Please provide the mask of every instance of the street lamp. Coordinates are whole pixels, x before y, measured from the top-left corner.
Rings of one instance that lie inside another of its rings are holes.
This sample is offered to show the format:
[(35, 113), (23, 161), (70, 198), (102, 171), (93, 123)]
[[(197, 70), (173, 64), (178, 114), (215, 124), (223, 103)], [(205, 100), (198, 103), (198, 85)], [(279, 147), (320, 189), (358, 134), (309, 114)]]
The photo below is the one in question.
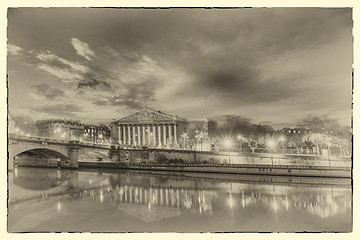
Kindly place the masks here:
[(286, 139), (284, 136), (281, 136), (279, 139), (280, 143), (281, 141), (282, 147), (282, 153), (284, 154), (285, 153), (284, 150), (284, 143)]
[(232, 140), (229, 138), (224, 139), (224, 143), (223, 141), (225, 147), (227, 148), (229, 156), (229, 164), (231, 163), (230, 158), (230, 150), (233, 144)]
[(276, 147), (276, 141), (274, 139), (270, 138), (266, 140), (266, 145), (269, 150), (270, 150), (271, 156), (272, 165), (273, 165), (273, 161), (272, 152), (275, 151)]
[(270, 149), (271, 152), (275, 150), (276, 146), (276, 141), (270, 138), (266, 140), (266, 145), (268, 149)]
[(246, 140), (245, 139), (242, 135), (238, 135), (238, 137), (237, 137), (239, 141), (240, 145), (240, 152), (244, 151), (242, 149), (242, 141)]

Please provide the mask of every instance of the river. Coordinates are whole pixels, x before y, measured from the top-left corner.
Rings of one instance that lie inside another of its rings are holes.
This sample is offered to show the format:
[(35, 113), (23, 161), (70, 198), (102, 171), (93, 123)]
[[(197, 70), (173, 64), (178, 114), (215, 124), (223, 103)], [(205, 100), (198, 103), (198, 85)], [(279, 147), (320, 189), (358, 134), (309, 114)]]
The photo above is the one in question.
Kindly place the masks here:
[(303, 184), (291, 184), (291, 178), (287, 184), (272, 177), (254, 177), (242, 175), (225, 175), (156, 172), (89, 169), (76, 171), (72, 170), (18, 167), (8, 173), (8, 232), (352, 232), (352, 189), (350, 180), (342, 185), (326, 184), (307, 184), (306, 178)]

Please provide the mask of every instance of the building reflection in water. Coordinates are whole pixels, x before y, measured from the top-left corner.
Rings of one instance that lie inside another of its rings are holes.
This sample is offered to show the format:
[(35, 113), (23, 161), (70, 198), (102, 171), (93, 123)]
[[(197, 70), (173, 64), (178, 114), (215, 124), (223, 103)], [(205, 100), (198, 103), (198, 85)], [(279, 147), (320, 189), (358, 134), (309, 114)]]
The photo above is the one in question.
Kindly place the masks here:
[(102, 202), (106, 201), (115, 205), (120, 209), (128, 213), (145, 221), (153, 221), (168, 217), (179, 215), (184, 211), (190, 211), (194, 213), (212, 215), (214, 205), (219, 204), (228, 209), (228, 211), (233, 212), (253, 207), (262, 206), (274, 214), (279, 214), (293, 210), (305, 210), (310, 214), (325, 218), (339, 214), (345, 214), (351, 211), (351, 191), (341, 191), (334, 194), (331, 187), (326, 187), (325, 191), (319, 191), (316, 187), (313, 192), (295, 191), (291, 188), (280, 186), (271, 186), (272, 190), (261, 191), (257, 191), (250, 188), (240, 189), (246, 185), (235, 183), (230, 183), (231, 187), (221, 191), (216, 185), (213, 189), (201, 189), (201, 184), (198, 182), (198, 189), (194, 189), (174, 186), (164, 183), (160, 183), (156, 186), (138, 186), (135, 181), (128, 180), (132, 177), (124, 175), (119, 177), (118, 181), (114, 182), (113, 176), (110, 180), (111, 185), (99, 190), (92, 190), (89, 192), (92, 197)]
[[(240, 215), (248, 211), (261, 211), (276, 216), (283, 216), (289, 214), (295, 215), (302, 212), (325, 219), (343, 214), (351, 218), (352, 201), (351, 192), (351, 187), (339, 187), (323, 186), (319, 187), (299, 186), (285, 186), (265, 184), (254, 184), (234, 182), (208, 181), (160, 176), (145, 175), (133, 172), (111, 173), (101, 174), (83, 171), (74, 174), (61, 170), (50, 172), (48, 170), (43, 173), (49, 177), (53, 187), (42, 192), (35, 188), (36, 182), (27, 183), (26, 178), (30, 173), (20, 171), (15, 168), (14, 173), (15, 180), (13, 182), (23, 189), (29, 187), (36, 190), (37, 194), (42, 193), (41, 198), (44, 202), (49, 199), (56, 199), (56, 211), (60, 212), (66, 209), (67, 202), (80, 200), (84, 198), (91, 198), (103, 205), (110, 205), (145, 222), (152, 222), (188, 213), (200, 215), (212, 216), (225, 211), (231, 224), (235, 224)], [(44, 176), (38, 178), (43, 181)], [(35, 178), (30, 174), (32, 180)], [(55, 192), (56, 188), (60, 191)]]

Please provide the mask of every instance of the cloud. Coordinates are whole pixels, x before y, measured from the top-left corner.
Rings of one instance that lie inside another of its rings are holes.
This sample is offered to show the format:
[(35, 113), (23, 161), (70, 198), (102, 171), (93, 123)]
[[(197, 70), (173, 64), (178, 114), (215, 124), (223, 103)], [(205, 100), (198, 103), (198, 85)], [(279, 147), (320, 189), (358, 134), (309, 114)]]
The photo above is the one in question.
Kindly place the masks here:
[(60, 69), (62, 68), (52, 66), (48, 64), (40, 64), (39, 63), (38, 68), (47, 72), (59, 78), (61, 81), (66, 82), (74, 81), (78, 81), (82, 79), (82, 75), (79, 74), (75, 72), (70, 71), (66, 69)]
[(51, 87), (47, 84), (41, 84), (37, 85), (33, 85), (30, 93), (34, 98), (39, 99), (40, 97), (40, 99), (44, 98), (51, 101), (64, 96), (64, 91), (61, 90), (57, 88), (53, 88)]
[(36, 59), (41, 61), (37, 63), (37, 67), (42, 70), (47, 72), (52, 75), (55, 76), (64, 82), (73, 82), (77, 83), (77, 89), (81, 91), (87, 88), (94, 89), (101, 87), (107, 89), (111, 88), (111, 84), (103, 80), (99, 80), (101, 77), (96, 76), (100, 74), (98, 74), (93, 71), (87, 66), (84, 65), (77, 62), (73, 62), (66, 59), (60, 57), (49, 51), (45, 52), (35, 53)]
[(107, 89), (107, 90), (111, 88), (111, 84), (108, 82), (99, 80), (91, 73), (86, 73), (78, 83), (78, 90), (82, 91), (86, 89), (96, 89), (99, 87), (101, 87)]
[(105, 87), (107, 86), (112, 91), (101, 92), (101, 96), (93, 94), (88, 94), (88, 100), (98, 106), (116, 106), (124, 108), (130, 108), (139, 109), (154, 102), (157, 89), (166, 81), (166, 76), (162, 66), (159, 65), (151, 56), (138, 54), (136, 52), (130, 51), (117, 50), (110, 48), (105, 48), (104, 52), (97, 57), (96, 61), (100, 61), (102, 68), (97, 70), (97, 72), (101, 71), (106, 72), (91, 81), (91, 77), (85, 78), (89, 81), (87, 83), (91, 88), (93, 84), (97, 84), (99, 78), (107, 79)]
[(98, 106), (117, 106), (122, 108), (135, 109), (139, 109), (144, 107), (150, 104), (154, 101), (154, 90), (148, 87), (130, 87), (126, 89), (124, 93), (112, 96), (96, 96), (96, 97), (92, 99), (92, 103)]
[(19, 55), (23, 50), (23, 49), (13, 44), (7, 44), (7, 46), (8, 54), (13, 55)]
[(94, 54), (93, 50), (90, 49), (87, 43), (83, 42), (76, 38), (72, 38), (71, 41), (71, 43), (75, 49), (78, 55), (82, 56), (83, 57), (88, 60), (91, 60), (94, 55)]
[(45, 52), (35, 53), (36, 59), (41, 61), (37, 65), (38, 68), (51, 74), (55, 76), (64, 82), (70, 82), (74, 81), (77, 82), (83, 80), (83, 75), (91, 70), (87, 67), (78, 63), (69, 61), (54, 54), (49, 51)]
[(82, 106), (81, 108), (80, 106), (73, 104), (57, 104), (53, 105), (49, 105), (33, 108), (33, 110), (37, 112), (42, 113), (49, 116), (50, 117), (56, 116), (59, 117), (74, 117), (78, 115), (78, 113), (83, 112)]
[(58, 66), (60, 68), (64, 68), (69, 69), (72, 71), (80, 73), (85, 73), (89, 72), (89, 68), (88, 67), (78, 63), (69, 61), (63, 58), (59, 57), (52, 53), (48, 51), (46, 52), (40, 52), (36, 57), (41, 60), (47, 62), (52, 62), (50, 63), (54, 66)]
[[(289, 122), (302, 115), (311, 112), (325, 113), (351, 109), (352, 9), (320, 8), (255, 8), (253, 9), (182, 9), (165, 11), (157, 10), (73, 9), (23, 10), (22, 14), (14, 15), (10, 18), (9, 41), (21, 38), (25, 46), (31, 46), (36, 60), (34, 65), (63, 81), (72, 82), (77, 85), (77, 91), (72, 91), (73, 97), (88, 108), (109, 109), (138, 108), (151, 104), (155, 108), (187, 117), (232, 114), (248, 116), (256, 121)], [(11, 58), (8, 66), (19, 64)], [(32, 27), (32, 32), (25, 29), (30, 23)], [(35, 34), (44, 37), (40, 39), (31, 37)], [(37, 53), (40, 49), (53, 51)], [(89, 31), (102, 33), (88, 35)], [(60, 34), (59, 29), (68, 29)], [(60, 12), (63, 14), (50, 14), (54, 12)], [(78, 39), (87, 39), (85, 43)], [(57, 84), (54, 80), (50, 86)], [(106, 117), (112, 117), (110, 112)]]

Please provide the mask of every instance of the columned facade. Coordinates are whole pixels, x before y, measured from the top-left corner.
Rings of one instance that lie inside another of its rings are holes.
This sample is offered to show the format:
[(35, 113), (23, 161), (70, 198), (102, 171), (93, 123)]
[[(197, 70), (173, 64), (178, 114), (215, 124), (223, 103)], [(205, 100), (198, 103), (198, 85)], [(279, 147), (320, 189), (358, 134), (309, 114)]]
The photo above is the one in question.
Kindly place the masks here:
[(117, 141), (120, 145), (135, 146), (159, 147), (164, 148), (176, 148), (178, 145), (178, 129), (185, 124), (185, 120), (165, 114), (161, 112), (148, 109), (143, 109), (143, 110), (120, 119), (114, 123), (118, 131), (118, 137)]
[(119, 138), (118, 143), (122, 145), (141, 146), (146, 146), (161, 147), (170, 145), (177, 144), (178, 141), (177, 136), (177, 123), (161, 123), (163, 124), (155, 123), (148, 123), (144, 124), (140, 123), (119, 123), (118, 127), (119, 131), (118, 138)]

